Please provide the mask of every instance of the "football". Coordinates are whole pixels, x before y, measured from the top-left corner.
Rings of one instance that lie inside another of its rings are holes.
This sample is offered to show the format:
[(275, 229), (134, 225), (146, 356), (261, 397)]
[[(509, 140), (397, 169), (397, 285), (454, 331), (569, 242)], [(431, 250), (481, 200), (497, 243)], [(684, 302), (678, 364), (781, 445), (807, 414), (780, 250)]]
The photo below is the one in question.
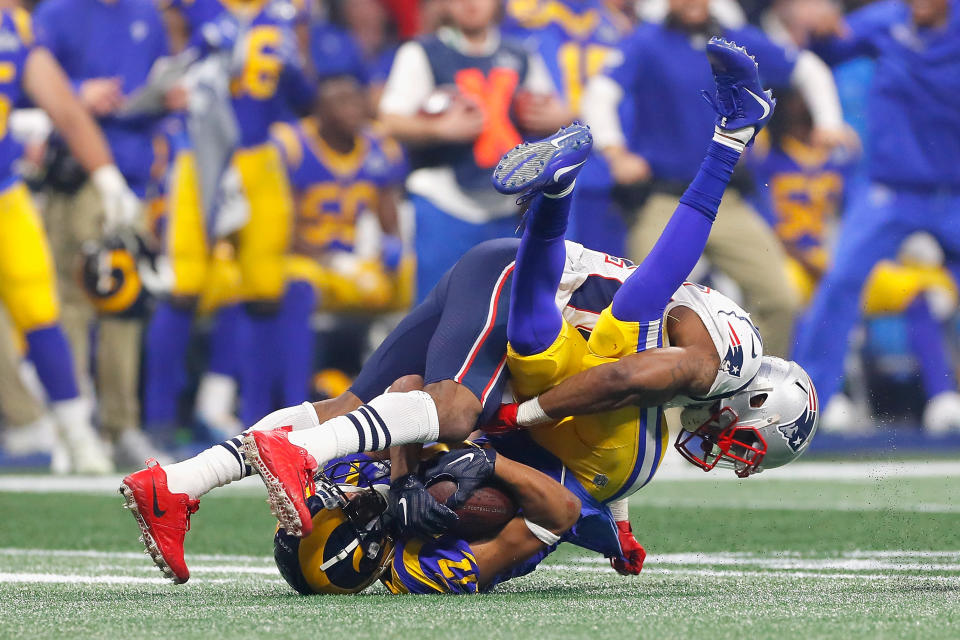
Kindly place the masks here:
[[(455, 534), (469, 541), (491, 537), (517, 514), (516, 502), (507, 493), (493, 485), (485, 485), (474, 491), (463, 505), (454, 511), (460, 519), (451, 531)], [(427, 491), (439, 502), (444, 503), (457, 489), (456, 483), (448, 480), (442, 480), (429, 486)]]

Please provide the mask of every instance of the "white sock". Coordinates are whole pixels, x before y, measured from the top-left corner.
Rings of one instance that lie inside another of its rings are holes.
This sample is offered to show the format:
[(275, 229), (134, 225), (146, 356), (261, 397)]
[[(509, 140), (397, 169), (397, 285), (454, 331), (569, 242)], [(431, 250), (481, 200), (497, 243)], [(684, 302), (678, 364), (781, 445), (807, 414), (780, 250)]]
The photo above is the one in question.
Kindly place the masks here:
[(439, 424), (436, 407), (431, 396), (423, 391), (412, 391), (401, 393), (385, 393), (373, 399), (369, 403), (345, 415), (330, 420), (315, 428), (292, 432), (289, 436), (290, 442), (307, 450), (321, 466), (330, 460), (353, 453), (383, 450), (392, 446), (436, 441), (439, 436)]
[[(173, 493), (185, 493), (192, 499), (196, 499), (215, 488), (221, 487), (255, 473), (247, 463), (241, 449), (243, 436), (237, 436), (208, 449), (190, 459), (164, 467), (167, 474), (168, 486)], [(305, 401), (300, 405), (285, 408), (275, 411), (258, 421), (250, 430), (269, 430), (283, 426), (292, 426), (294, 430), (319, 426), (319, 419), (311, 404)]]
[(237, 436), (208, 449), (189, 459), (163, 467), (167, 477), (168, 488), (173, 493), (186, 493), (190, 499), (197, 499), (214, 488), (221, 487), (251, 474), (251, 468), (245, 461), (240, 450), (242, 443), (241, 438)]

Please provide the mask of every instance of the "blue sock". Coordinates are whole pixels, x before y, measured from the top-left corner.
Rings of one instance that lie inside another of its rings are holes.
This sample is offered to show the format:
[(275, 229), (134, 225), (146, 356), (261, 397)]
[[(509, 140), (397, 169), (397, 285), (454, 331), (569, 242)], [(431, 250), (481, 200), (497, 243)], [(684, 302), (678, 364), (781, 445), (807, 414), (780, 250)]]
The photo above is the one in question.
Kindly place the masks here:
[(523, 355), (532, 355), (543, 351), (555, 341), (562, 327), (562, 317), (555, 303), (557, 287), (562, 277), (566, 256), (564, 237), (572, 198), (569, 194), (555, 199), (540, 194), (531, 203), (527, 216), (526, 225), (518, 248), (511, 293), (511, 304), (507, 327), (507, 336), (514, 350)]
[(146, 428), (164, 428), (177, 422), (179, 396), (186, 384), (186, 358), (193, 315), (192, 310), (174, 307), (168, 302), (162, 302), (157, 308), (148, 327), (145, 346), (144, 423)]
[(60, 325), (56, 325), (31, 331), (25, 335), (28, 345), (28, 355), (35, 367), (39, 378), (45, 389), (50, 402), (54, 402), (76, 398), (79, 394), (76, 379), (72, 352)]
[(208, 366), (208, 371), (232, 377), (239, 378), (239, 338), (242, 310), (239, 304), (220, 308), (216, 313), (210, 337), (210, 352)]
[(711, 142), (707, 154), (696, 176), (680, 199), (678, 206), (651, 252), (627, 279), (614, 296), (612, 307), (613, 314), (618, 320), (644, 322), (659, 319), (674, 292), (682, 284), (698, 261), (704, 249), (724, 191), (741, 154), (716, 142)]
[(283, 343), (282, 386), (282, 404), (287, 407), (307, 401), (310, 376), (313, 371), (315, 347), (315, 337), (309, 322), (316, 303), (315, 290), (311, 284), (301, 281), (294, 281), (288, 286), (281, 313), (279, 334)]
[(277, 336), (279, 328), (279, 313), (255, 312), (245, 308), (240, 313), (239, 380), (241, 405), (240, 418), (245, 425), (249, 426), (275, 409), (274, 391), (279, 385), (278, 375), (282, 357)]
[(957, 383), (947, 355), (949, 346), (945, 343), (942, 328), (930, 309), (925, 296), (921, 294), (910, 304), (905, 313), (908, 324), (908, 330), (911, 346), (918, 363), (924, 388), (928, 399), (942, 392), (957, 390)]

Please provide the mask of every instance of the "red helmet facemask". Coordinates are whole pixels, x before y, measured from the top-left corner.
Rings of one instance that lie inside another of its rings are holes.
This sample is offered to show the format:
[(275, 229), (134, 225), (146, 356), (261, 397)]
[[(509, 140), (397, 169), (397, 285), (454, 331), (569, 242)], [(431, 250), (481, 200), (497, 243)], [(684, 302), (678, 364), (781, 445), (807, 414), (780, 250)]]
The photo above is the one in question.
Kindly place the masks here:
[(692, 431), (681, 429), (674, 446), (686, 460), (707, 472), (718, 466), (733, 469), (738, 477), (745, 478), (756, 472), (767, 450), (767, 442), (755, 427), (738, 424), (738, 416), (730, 406), (714, 411), (708, 420)]

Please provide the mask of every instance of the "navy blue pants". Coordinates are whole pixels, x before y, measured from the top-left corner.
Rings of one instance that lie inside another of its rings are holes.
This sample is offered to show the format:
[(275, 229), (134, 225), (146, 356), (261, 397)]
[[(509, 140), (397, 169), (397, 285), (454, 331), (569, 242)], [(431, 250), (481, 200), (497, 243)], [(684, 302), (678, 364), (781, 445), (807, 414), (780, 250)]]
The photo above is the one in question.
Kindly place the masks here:
[(519, 241), (513, 237), (484, 242), (469, 250), (442, 278), (425, 299), (404, 318), (366, 362), (350, 390), (365, 403), (381, 394), (399, 377), (415, 374), (423, 376), (426, 384), (447, 380), (452, 380), (471, 390), (483, 406), (481, 422), (490, 417), (499, 406), (508, 375), (506, 368), (507, 337), (506, 333), (513, 268)]

